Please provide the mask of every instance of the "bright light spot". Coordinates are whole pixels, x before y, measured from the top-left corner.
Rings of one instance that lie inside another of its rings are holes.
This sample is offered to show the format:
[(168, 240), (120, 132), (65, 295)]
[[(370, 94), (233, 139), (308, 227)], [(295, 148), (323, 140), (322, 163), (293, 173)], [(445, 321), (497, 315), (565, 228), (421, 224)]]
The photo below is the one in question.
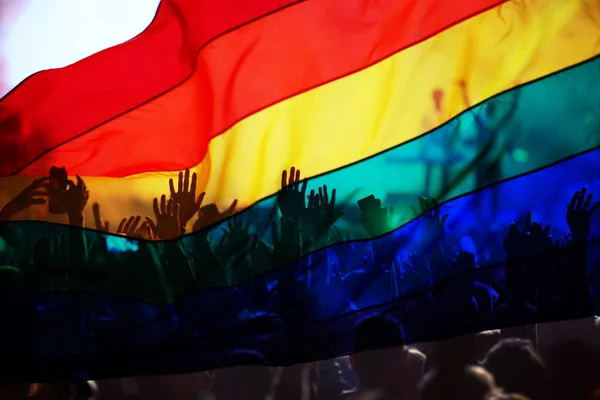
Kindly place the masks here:
[(0, 62), (3, 66), (3, 75), (0, 79), (3, 84), (1, 95), (9, 90), (30, 75), (41, 70), (66, 66), (102, 50), (131, 39), (145, 29), (154, 17), (159, 0), (30, 0), (11, 21), (3, 21), (0, 30)]
[(460, 242), (460, 246), (462, 250), (462, 251), (474, 254), (477, 254), (477, 247), (474, 241), (471, 236), (465, 236), (461, 238)]
[(529, 158), (529, 152), (521, 148), (516, 148), (518, 149), (513, 150), (512, 157), (518, 162), (527, 162)]
[(591, 112), (587, 112), (584, 118), (584, 122), (587, 124), (590, 124), (594, 123), (596, 119), (594, 113), (590, 111)]
[(132, 251), (133, 252), (137, 252), (139, 248), (138, 243), (124, 238), (113, 236), (106, 236), (106, 245), (109, 252), (114, 253), (120, 253)]

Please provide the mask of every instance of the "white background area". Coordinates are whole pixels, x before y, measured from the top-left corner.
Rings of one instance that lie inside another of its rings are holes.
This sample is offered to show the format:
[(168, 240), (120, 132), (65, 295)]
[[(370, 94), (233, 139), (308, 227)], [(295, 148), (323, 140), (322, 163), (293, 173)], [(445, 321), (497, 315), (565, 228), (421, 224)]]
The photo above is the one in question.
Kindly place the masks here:
[(158, 6), (159, 0), (0, 0), (0, 97), (24, 79), (35, 72), (46, 69), (63, 67), (102, 50), (131, 39), (145, 29), (152, 20)]

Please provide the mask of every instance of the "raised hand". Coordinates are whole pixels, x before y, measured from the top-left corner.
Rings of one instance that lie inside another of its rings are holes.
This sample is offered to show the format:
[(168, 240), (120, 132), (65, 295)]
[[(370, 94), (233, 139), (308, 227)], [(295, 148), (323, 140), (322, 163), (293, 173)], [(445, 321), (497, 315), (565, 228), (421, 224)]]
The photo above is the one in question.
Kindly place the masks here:
[(92, 206), (93, 215), (94, 219), (95, 229), (101, 231), (106, 232), (110, 232), (109, 228), (110, 226), (108, 221), (102, 221), (100, 210), (100, 207), (98, 203), (94, 203)]
[(281, 188), (277, 198), (280, 211), (285, 217), (299, 220), (304, 214), (306, 208), (305, 199), (307, 187), (307, 183), (306, 179), (302, 181), (302, 185), (300, 188), (300, 170), (296, 170), (295, 167), (291, 167), (288, 181), (287, 171), (282, 171)]
[(146, 221), (152, 231), (159, 239), (166, 240), (178, 238), (181, 235), (182, 231), (179, 215), (179, 204), (175, 202), (171, 197), (167, 203), (165, 195), (161, 195), (160, 208), (159, 207), (158, 199), (154, 198), (153, 203), (153, 207), (156, 218), (156, 223), (150, 218), (146, 216)]
[(308, 200), (308, 205), (300, 219), (305, 242), (314, 238), (321, 237), (327, 238), (326, 234), (328, 234), (330, 229), (343, 214), (343, 211), (335, 208), (336, 190), (332, 191), (331, 200), (329, 197), (327, 186), (325, 185), (318, 189), (318, 195), (314, 190), (309, 193)]
[(424, 223), (426, 228), (431, 235), (438, 240), (443, 238), (445, 234), (445, 224), (448, 217), (448, 214), (441, 216), (437, 200), (433, 198), (429, 199), (420, 196), (419, 200), (421, 211), (420, 215), (423, 216), (422, 222)]
[(305, 242), (315, 237), (319, 230), (323, 221), (323, 214), (321, 204), (321, 197), (312, 189), (309, 195), (306, 208), (301, 215), (299, 220), (295, 219), (300, 225), (302, 229), (302, 235)]
[(248, 254), (258, 243), (258, 236), (250, 234), (250, 218), (247, 219), (245, 224), (241, 217), (237, 216), (228, 220), (226, 228), (222, 228), (223, 232), (223, 236), (215, 247), (215, 251), (221, 258), (225, 258), (232, 254)]
[(549, 235), (550, 226), (542, 227), (541, 223), (534, 222), (531, 226), (529, 233), (530, 237), (530, 249), (533, 254), (541, 254), (554, 247), (552, 236)]
[(281, 217), (279, 227), (276, 222), (272, 222), (273, 250), (272, 256), (274, 264), (279, 264), (287, 262), (296, 257), (300, 257), (302, 255), (303, 245), (301, 230), (298, 222), (290, 218)]
[(381, 207), (363, 214), (361, 221), (362, 226), (369, 235), (369, 237), (373, 238), (390, 232), (392, 228), (391, 221), (393, 217), (394, 211), (393, 207), (385, 208), (386, 207)]
[(194, 171), (192, 175), (190, 184), (190, 170), (186, 168), (185, 173), (179, 171), (177, 191), (175, 189), (173, 179), (169, 179), (170, 193), (173, 200), (179, 204), (179, 219), (184, 229), (189, 221), (200, 209), (200, 207), (205, 196), (205, 192), (200, 193), (196, 198), (197, 175)]
[(46, 203), (48, 201), (43, 197), (47, 196), (47, 186), (49, 181), (49, 177), (37, 178), (20, 193), (5, 205), (0, 212), (0, 221), (7, 221), (13, 218), (18, 213), (28, 208), (33, 205), (41, 205)]
[(76, 177), (77, 183), (75, 183), (71, 180), (69, 180), (67, 190), (63, 198), (65, 202), (65, 207), (71, 225), (83, 226), (83, 212), (89, 199), (89, 192), (84, 182), (78, 174)]
[(198, 212), (198, 219), (193, 227), (193, 231), (196, 232), (202, 229), (215, 224), (218, 222), (231, 216), (235, 213), (238, 202), (237, 198), (232, 203), (228, 209), (221, 213), (216, 205), (217, 204), (212, 203), (202, 207), (200, 209)]
[(586, 188), (580, 189), (582, 190), (575, 193), (567, 207), (566, 219), (572, 234), (574, 242), (581, 242), (586, 241), (589, 235), (591, 219), (594, 212), (598, 209), (599, 203), (595, 202), (593, 206), (590, 207), (593, 197), (590, 193), (586, 198)]
[(393, 217), (394, 210), (392, 207), (386, 208), (381, 206), (381, 200), (376, 199), (377, 203), (375, 206), (365, 210), (361, 214), (361, 224), (370, 238), (374, 238), (389, 232), (391, 229), (391, 221)]
[(556, 249), (562, 249), (567, 248), (572, 239), (572, 237), (571, 232), (567, 234), (563, 235), (555, 241), (554, 240), (553, 247)]
[(117, 229), (117, 233), (127, 236), (132, 237), (143, 239), (152, 239), (152, 232), (149, 224), (146, 219), (140, 226), (139, 224), (142, 217), (138, 215), (139, 216), (131, 216), (128, 220), (127, 218), (123, 218)]
[(531, 212), (527, 212), (525, 216), (525, 220), (523, 223), (521, 218), (515, 223), (519, 226), (520, 226), (523, 231), (527, 233), (530, 233), (532, 229), (532, 216)]
[(329, 198), (327, 186), (325, 185), (318, 189), (320, 201), (320, 207), (322, 214), (323, 223), (327, 229), (333, 225), (344, 213), (343, 210), (336, 209), (335, 205), (336, 197), (336, 189), (333, 189), (331, 193), (331, 198)]
[(528, 233), (520, 229), (517, 224), (513, 223), (509, 227), (508, 234), (503, 239), (503, 246), (509, 260), (519, 260), (524, 258), (529, 255), (530, 249), (530, 237)]

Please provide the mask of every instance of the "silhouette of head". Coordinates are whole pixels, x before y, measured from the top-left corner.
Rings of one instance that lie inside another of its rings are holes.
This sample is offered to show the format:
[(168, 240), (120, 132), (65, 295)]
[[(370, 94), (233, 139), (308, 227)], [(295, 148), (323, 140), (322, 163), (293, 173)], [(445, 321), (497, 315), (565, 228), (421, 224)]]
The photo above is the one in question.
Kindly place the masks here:
[(545, 376), (545, 368), (540, 356), (534, 349), (530, 341), (522, 339), (511, 338), (502, 340), (491, 349), (483, 360), (483, 366), (491, 372), (495, 377), (496, 383), (506, 391), (520, 393), (534, 400), (542, 398)]
[(482, 367), (478, 366), (464, 366), (458, 367), (452, 371), (444, 371), (436, 369), (428, 372), (421, 383), (421, 400), (457, 399), (466, 400), (486, 400), (490, 397), (501, 392), (495, 383), (494, 378), (489, 372)]

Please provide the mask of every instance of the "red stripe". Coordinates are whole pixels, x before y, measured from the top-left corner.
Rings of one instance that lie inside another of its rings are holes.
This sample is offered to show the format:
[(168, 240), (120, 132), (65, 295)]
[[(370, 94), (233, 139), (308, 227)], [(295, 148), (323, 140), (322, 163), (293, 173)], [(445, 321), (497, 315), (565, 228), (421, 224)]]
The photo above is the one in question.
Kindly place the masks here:
[(44, 71), (30, 76), (0, 101), (0, 175), (10, 174), (46, 150), (67, 140), (149, 100), (185, 80), (193, 70), (198, 50), (216, 37), (245, 23), (298, 1), (299, 0), (163, 0), (152, 23), (138, 36), (122, 44), (100, 52), (64, 68)]
[[(164, 95), (77, 139), (77, 144), (62, 151), (57, 159), (47, 157), (27, 167), (23, 173), (37, 175), (45, 174), (49, 162), (74, 168), (83, 175), (120, 176), (144, 172), (178, 169), (198, 164), (203, 158), (210, 139), (226, 130), (240, 119), (293, 95), (362, 69), (469, 17), (504, 2), (500, 0), (475, 0), (456, 2), (444, 0), (311, 0), (287, 9), (221, 37), (202, 50), (193, 78)], [(0, 175), (12, 174), (42, 150), (72, 136), (76, 131), (65, 127), (83, 119), (80, 109), (73, 113), (69, 101), (63, 101), (59, 107), (52, 101), (53, 110), (44, 116), (50, 121), (35, 124), (43, 126), (43, 134), (29, 136), (16, 134), (19, 140), (9, 153), (10, 161), (1, 161)], [(198, 114), (177, 116), (178, 123), (168, 132), (156, 128), (156, 113), (177, 113), (178, 104), (194, 101), (193, 108)], [(90, 112), (89, 108), (102, 107), (121, 95), (120, 91), (102, 93), (101, 98), (88, 101), (89, 95), (80, 96), (74, 107)], [(133, 146), (136, 151), (116, 156), (115, 149), (121, 149)], [(28, 126), (14, 124), (13, 130), (32, 131)], [(178, 59), (182, 65), (189, 65), (189, 53)], [(201, 121), (201, 131), (185, 128), (196, 124)], [(177, 133), (178, 140), (163, 137), (168, 133)], [(35, 136), (42, 140), (29, 147)]]

